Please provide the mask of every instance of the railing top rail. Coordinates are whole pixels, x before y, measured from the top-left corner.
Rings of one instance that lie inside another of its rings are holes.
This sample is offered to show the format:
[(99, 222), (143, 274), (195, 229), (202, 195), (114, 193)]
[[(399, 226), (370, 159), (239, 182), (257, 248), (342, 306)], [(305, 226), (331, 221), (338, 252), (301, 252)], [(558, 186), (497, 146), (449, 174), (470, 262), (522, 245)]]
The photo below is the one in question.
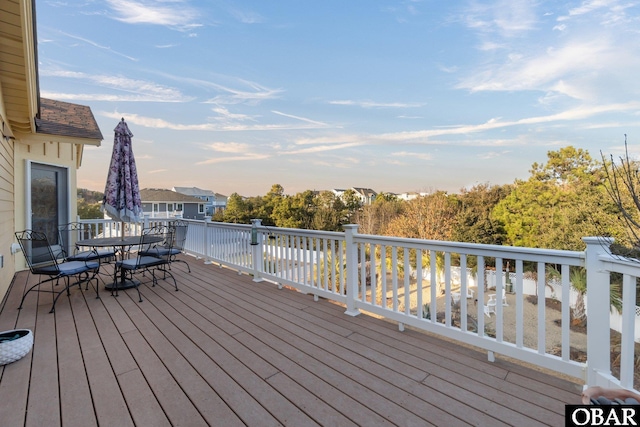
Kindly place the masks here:
[(510, 259), (521, 259), (531, 261), (542, 261), (547, 262), (551, 259), (563, 264), (574, 265), (583, 265), (585, 257), (584, 252), (507, 246), (484, 244), (442, 241), (434, 240), (371, 235), (357, 234), (354, 239), (356, 242), (367, 243), (377, 243), (392, 246), (400, 246), (417, 249), (427, 249), (446, 252), (452, 252), (469, 255), (493, 257), (500, 257)]
[(626, 258), (621, 256), (617, 256), (609, 253), (603, 253), (598, 258), (603, 264), (604, 268), (608, 271), (617, 273), (626, 274), (631, 276), (640, 277), (640, 260)]
[[(320, 238), (344, 239), (345, 234), (342, 232), (320, 231), (290, 228), (283, 228), (272, 226), (267, 226), (261, 225), (256, 228), (262, 232), (271, 233), (281, 235), (292, 235), (313, 237)], [(248, 224), (228, 223), (214, 222), (210, 222), (210, 224), (220, 228), (225, 228), (248, 229), (252, 227), (252, 225)]]

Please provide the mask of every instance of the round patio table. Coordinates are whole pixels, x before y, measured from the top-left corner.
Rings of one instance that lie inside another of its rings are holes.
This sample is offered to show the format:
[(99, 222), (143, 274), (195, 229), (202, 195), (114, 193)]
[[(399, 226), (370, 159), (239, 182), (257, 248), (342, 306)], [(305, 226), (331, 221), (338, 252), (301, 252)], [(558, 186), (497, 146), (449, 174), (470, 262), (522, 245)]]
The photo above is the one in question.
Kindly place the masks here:
[[(121, 259), (124, 259), (125, 254), (129, 251), (131, 247), (140, 245), (141, 241), (141, 236), (126, 236), (122, 237), (119, 236), (115, 237), (106, 237), (78, 240), (76, 243), (77, 246), (92, 247), (109, 247), (120, 248)], [(110, 290), (126, 289), (137, 286), (139, 282), (135, 280), (127, 279), (125, 276), (125, 271), (121, 269), (120, 279), (105, 285), (105, 289)], [(156, 243), (162, 241), (161, 237), (156, 238), (152, 237), (145, 237), (145, 243)]]

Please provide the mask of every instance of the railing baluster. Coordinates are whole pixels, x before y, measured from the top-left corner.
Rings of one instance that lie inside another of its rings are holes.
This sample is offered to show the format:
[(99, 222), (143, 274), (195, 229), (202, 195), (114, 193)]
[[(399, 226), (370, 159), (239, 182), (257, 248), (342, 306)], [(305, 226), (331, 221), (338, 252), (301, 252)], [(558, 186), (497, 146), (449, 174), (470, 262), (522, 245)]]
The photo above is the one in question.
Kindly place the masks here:
[[(562, 304), (561, 322), (562, 334), (561, 332), (562, 342), (561, 350), (563, 360), (567, 361), (570, 360), (570, 304)], [(569, 266), (563, 264), (561, 267), (562, 289), (562, 301), (570, 301), (570, 291), (571, 287)]]
[(545, 326), (546, 302), (546, 271), (544, 262), (538, 262), (537, 274), (538, 274), (537, 286), (538, 298), (538, 309), (537, 313), (538, 317), (538, 326), (537, 324), (538, 340), (537, 348), (539, 354), (544, 354), (546, 350)]
[(523, 290), (523, 261), (519, 258), (516, 262), (516, 281), (515, 285), (516, 303), (516, 346), (521, 349), (524, 345), (524, 313)]

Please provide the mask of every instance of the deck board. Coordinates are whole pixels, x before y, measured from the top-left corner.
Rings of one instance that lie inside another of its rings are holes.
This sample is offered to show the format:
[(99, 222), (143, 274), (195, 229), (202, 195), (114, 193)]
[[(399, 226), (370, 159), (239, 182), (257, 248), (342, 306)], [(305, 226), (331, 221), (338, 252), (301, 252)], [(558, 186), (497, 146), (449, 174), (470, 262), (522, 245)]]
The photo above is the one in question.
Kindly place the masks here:
[(52, 295), (29, 293), (22, 310), (16, 310), (26, 285), (37, 279), (24, 272), (17, 274), (0, 310), (0, 330), (27, 327), (35, 332), (35, 347), (25, 358), (0, 368), (0, 417), (3, 426), (92, 426), (96, 425), (139, 426), (201, 425), (248, 426), (392, 426), (463, 425), (518, 426), (563, 425), (565, 405), (580, 402), (580, 386), (564, 378), (499, 357), (492, 364), (482, 351), (409, 328), (400, 333), (396, 323), (362, 313), (357, 317), (347, 316), (343, 305), (264, 282), (253, 282), (250, 276), (185, 256), (192, 269), (191, 275), (180, 264), (172, 269), (180, 289), (176, 293), (170, 281), (159, 280), (159, 285), (141, 284), (142, 304), (134, 288), (120, 292), (116, 298), (102, 288), (110, 276), (100, 276), (100, 298), (96, 300), (94, 290), (71, 289), (71, 296), (61, 295), (54, 314), (50, 314)]

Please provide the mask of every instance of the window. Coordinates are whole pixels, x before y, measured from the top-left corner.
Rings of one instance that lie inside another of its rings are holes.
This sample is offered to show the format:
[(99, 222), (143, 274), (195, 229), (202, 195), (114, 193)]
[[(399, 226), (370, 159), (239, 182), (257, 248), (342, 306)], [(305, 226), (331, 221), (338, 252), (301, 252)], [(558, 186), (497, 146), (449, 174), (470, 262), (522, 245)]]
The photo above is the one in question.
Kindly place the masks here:
[(198, 211), (201, 215), (202, 214), (205, 212), (204, 209), (204, 204), (199, 204), (198, 207)]
[(176, 206), (176, 210), (179, 211), (183, 211), (183, 204), (181, 203), (177, 203)]

